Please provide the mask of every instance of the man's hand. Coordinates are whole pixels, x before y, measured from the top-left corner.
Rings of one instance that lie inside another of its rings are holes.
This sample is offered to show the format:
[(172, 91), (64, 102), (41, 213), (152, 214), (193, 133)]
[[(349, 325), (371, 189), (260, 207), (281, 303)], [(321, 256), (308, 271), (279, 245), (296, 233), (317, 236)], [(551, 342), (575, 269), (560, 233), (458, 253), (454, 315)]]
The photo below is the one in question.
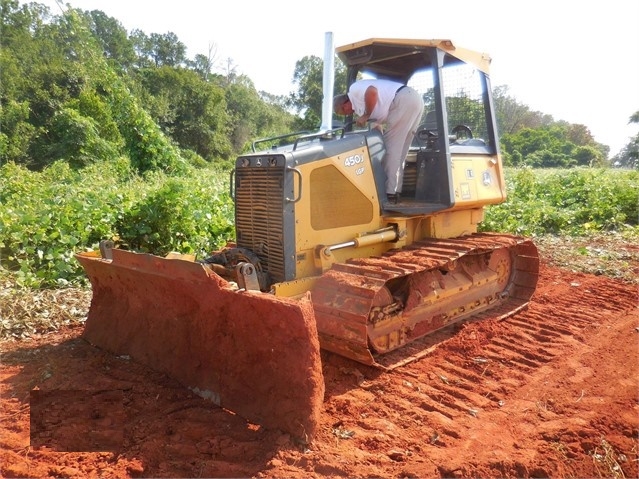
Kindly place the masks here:
[(367, 123), (370, 117), (370, 115), (363, 115), (359, 117), (358, 117), (356, 121), (356, 125), (360, 127), (364, 127)]

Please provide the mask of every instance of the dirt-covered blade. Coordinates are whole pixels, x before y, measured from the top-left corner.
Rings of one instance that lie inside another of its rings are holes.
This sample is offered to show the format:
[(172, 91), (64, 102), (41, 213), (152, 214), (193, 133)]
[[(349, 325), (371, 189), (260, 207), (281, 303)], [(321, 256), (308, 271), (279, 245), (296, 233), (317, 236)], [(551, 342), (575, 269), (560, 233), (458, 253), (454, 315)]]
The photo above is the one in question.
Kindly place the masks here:
[(97, 253), (82, 253), (77, 256), (92, 284), (93, 296), (83, 336), (90, 343), (118, 355), (128, 355), (134, 360), (165, 373), (201, 395), (254, 423), (288, 432), (298, 439), (310, 440), (316, 432), (324, 394), (319, 342), (312, 305), (308, 297), (298, 300), (287, 300), (263, 293), (239, 290), (200, 264), (180, 259), (170, 259), (112, 249), (112, 259), (104, 259)]

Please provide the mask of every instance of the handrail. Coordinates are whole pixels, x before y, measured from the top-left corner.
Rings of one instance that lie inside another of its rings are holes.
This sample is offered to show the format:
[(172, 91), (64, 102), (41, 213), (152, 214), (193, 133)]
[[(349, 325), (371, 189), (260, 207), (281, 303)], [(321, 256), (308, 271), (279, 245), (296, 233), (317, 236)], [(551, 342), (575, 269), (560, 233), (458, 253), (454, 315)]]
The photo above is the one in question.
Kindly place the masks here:
[(350, 122), (338, 127), (328, 130), (315, 132), (311, 133), (307, 131), (301, 131), (282, 135), (255, 140), (252, 144), (252, 151), (256, 153), (256, 146), (261, 143), (265, 143), (271, 141), (279, 140), (300, 135), (293, 143), (293, 151), (296, 151), (299, 141), (308, 141), (317, 138), (332, 136), (341, 131), (340, 139), (344, 137), (347, 128), (355, 122)]
[(292, 137), (298, 135), (308, 134), (310, 132), (306, 131), (298, 131), (300, 132), (295, 132), (277, 136), (259, 139), (254, 141), (252, 144), (252, 151), (256, 153), (256, 145), (260, 143), (263, 143), (271, 141), (278, 140), (285, 138)]

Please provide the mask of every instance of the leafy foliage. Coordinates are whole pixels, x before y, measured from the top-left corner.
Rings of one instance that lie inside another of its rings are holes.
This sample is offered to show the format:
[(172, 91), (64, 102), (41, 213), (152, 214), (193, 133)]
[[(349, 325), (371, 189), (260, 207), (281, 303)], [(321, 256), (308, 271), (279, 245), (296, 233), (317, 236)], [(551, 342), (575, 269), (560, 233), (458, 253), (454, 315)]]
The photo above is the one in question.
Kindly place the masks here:
[(166, 178), (157, 190), (149, 192), (146, 196), (136, 203), (117, 220), (115, 228), (126, 242), (126, 246), (137, 251), (151, 252), (155, 254), (164, 255), (172, 251), (183, 253), (192, 253), (202, 257), (223, 245), (234, 235), (233, 206), (229, 196), (222, 188), (227, 177), (222, 171), (209, 173), (190, 178)]
[(98, 10), (94, 10), (90, 12), (84, 12), (84, 16), (93, 36), (97, 39), (104, 54), (111, 67), (116, 69), (125, 71), (131, 67), (135, 60), (135, 53), (133, 44), (128, 38), (127, 31), (118, 20), (108, 16), (103, 12)]
[(555, 121), (551, 115), (533, 111), (527, 106), (520, 103), (509, 95), (507, 85), (494, 88), (493, 93), (498, 130), (501, 135), (502, 152), (505, 164), (511, 166), (531, 166), (541, 168), (583, 166), (610, 166), (605, 162), (609, 152), (609, 147), (596, 142), (588, 128), (584, 125), (568, 123), (564, 121)]
[(286, 111), (284, 101), (277, 98), (269, 98), (267, 102), (262, 100), (262, 96), (256, 90), (252, 82), (247, 77), (241, 76), (226, 87), (226, 101), (229, 111), (229, 126), (230, 136), (234, 151), (241, 152), (248, 151), (250, 142), (258, 137), (268, 137), (277, 136), (295, 129), (294, 123), (298, 119)]
[[(628, 144), (614, 157), (610, 160), (614, 167), (631, 168), (639, 170), (639, 131), (635, 136), (631, 138)], [(630, 123), (639, 125), (639, 110), (630, 117), (629, 122)]]
[(0, 167), (0, 202), (4, 205), (0, 210), (0, 242), (2, 266), (14, 272), (20, 285), (35, 286), (46, 284), (64, 285), (81, 277), (81, 272), (73, 257), (74, 251), (96, 244), (101, 239), (115, 236), (112, 224), (131, 200), (132, 190), (124, 191), (119, 188), (113, 176), (103, 174), (101, 170), (88, 168), (82, 173), (74, 172), (66, 162), (57, 162), (39, 173), (31, 172), (21, 166), (10, 163)]
[(232, 155), (231, 145), (228, 139), (228, 121), (224, 93), (223, 89), (214, 84), (204, 81), (196, 72), (163, 66), (158, 68), (148, 68), (140, 70), (136, 76), (143, 90), (140, 96), (143, 100), (145, 108), (161, 128), (164, 133), (172, 138), (183, 148), (190, 149), (209, 161), (219, 158), (227, 159)]
[(55, 114), (50, 125), (50, 137), (54, 142), (47, 148), (49, 156), (53, 158), (65, 158), (72, 167), (83, 167), (95, 161), (102, 162), (117, 156), (117, 151), (112, 144), (103, 138), (99, 133), (99, 126), (93, 118), (84, 116), (77, 110), (69, 108), (64, 108)]
[[(3, 34), (9, 30), (0, 61), (3, 89), (0, 103), (9, 107), (2, 109), (4, 123), (8, 112), (8, 133), (0, 141), (3, 162), (13, 161), (38, 169), (60, 160), (65, 160), (75, 167), (81, 167), (96, 161), (114, 160), (123, 153), (129, 157), (134, 167), (142, 172), (153, 169), (176, 172), (182, 168), (184, 162), (173, 142), (166, 138), (145, 110), (140, 107), (123, 80), (107, 63), (97, 41), (86, 24), (86, 18), (71, 10), (55, 22), (46, 25), (42, 20), (48, 16), (45, 9), (20, 8), (11, 2), (3, 2)], [(13, 138), (21, 132), (27, 133), (20, 141)]]
[(635, 171), (602, 169), (544, 170), (526, 168), (507, 170), (508, 201), (505, 203), (488, 207), (485, 220), (480, 227), (484, 231), (505, 231), (525, 235), (556, 234), (578, 235), (594, 231), (619, 231), (629, 228), (637, 228), (639, 221), (639, 172)]
[[(208, 74), (214, 63), (210, 55), (194, 63), (185, 57), (186, 48), (173, 33), (148, 35), (136, 29), (129, 35), (119, 22), (99, 11), (83, 12), (71, 9), (60, 16), (52, 16), (46, 7), (36, 4), (20, 5), (17, 1), (3, 0), (1, 12), (3, 47), (0, 51), (0, 163), (15, 162), (37, 170), (59, 160), (69, 161), (75, 169), (94, 162), (117, 160), (121, 156), (127, 158), (138, 172), (161, 170), (170, 173), (184, 171), (186, 160), (195, 163), (220, 161), (224, 163), (246, 147), (249, 138), (289, 131), (293, 116), (280, 104), (269, 103), (259, 96), (249, 80), (230, 71), (227, 77)], [(226, 103), (231, 87), (244, 94), (243, 102)]]
[(121, 160), (113, 163), (89, 166), (77, 172), (64, 162), (57, 162), (40, 172), (30, 171), (23, 166), (12, 163), (0, 167), (0, 251), (0, 271), (15, 277), (17, 284), (24, 286), (59, 286), (85, 282), (85, 276), (79, 264), (73, 257), (76, 252), (97, 248), (100, 239), (110, 239), (159, 253), (173, 251), (203, 255), (220, 246), (233, 236), (233, 208), (227, 193), (223, 193), (227, 173), (215, 170), (201, 170), (191, 177), (171, 178), (162, 173), (147, 175), (144, 179), (134, 174), (126, 162)]
[[(75, 171), (65, 162), (57, 162), (40, 172), (34, 172), (12, 162), (0, 167), (0, 262), (0, 274), (11, 275), (23, 286), (59, 286), (85, 282), (85, 276), (73, 256), (76, 252), (96, 248), (101, 239), (113, 239), (125, 247), (161, 255), (173, 251), (204, 257), (234, 237), (234, 210), (228, 191), (228, 171), (218, 168), (192, 169), (180, 176), (158, 172), (141, 177), (132, 170), (126, 160), (91, 165)], [(525, 235), (559, 234), (579, 235), (602, 231), (639, 230), (639, 172), (632, 170), (598, 169), (536, 170), (526, 168), (507, 170), (508, 198), (506, 203), (489, 207), (481, 227), (485, 231), (502, 231)]]
[[(185, 163), (218, 162), (225, 163), (236, 154), (246, 151), (252, 139), (287, 134), (293, 131), (317, 129), (321, 124), (323, 63), (319, 57), (307, 56), (296, 63), (293, 79), (296, 90), (284, 98), (256, 91), (250, 79), (236, 72), (230, 58), (220, 66), (210, 45), (207, 55), (196, 54), (193, 61), (186, 57), (186, 47), (174, 33), (148, 33), (138, 30), (127, 32), (119, 21), (98, 10), (84, 11), (69, 9), (63, 15), (53, 16), (47, 7), (34, 3), (22, 5), (16, 0), (1, 0), (0, 14), (3, 42), (0, 56), (0, 162), (15, 162), (37, 170), (59, 160), (69, 161), (76, 168), (95, 162), (127, 157), (135, 169), (142, 172), (160, 169), (167, 172), (182, 171)], [(503, 158), (507, 165), (540, 167), (605, 166), (609, 148), (596, 142), (585, 126), (569, 124), (530, 109), (509, 96), (507, 86), (494, 88), (497, 124), (502, 137)], [(613, 161), (618, 166), (639, 167), (636, 144), (631, 143)], [(335, 92), (345, 91), (347, 70), (338, 58), (335, 64)]]
[[(294, 81), (298, 86), (298, 90), (290, 95), (289, 104), (300, 113), (303, 113), (303, 119), (298, 126), (299, 129), (317, 130), (320, 126), (322, 114), (323, 84), (323, 63), (322, 59), (316, 56), (306, 56), (295, 64)], [(346, 69), (343, 63), (339, 60), (335, 62), (335, 70), (334, 91), (337, 93), (346, 91)]]
[(603, 153), (593, 143), (580, 145), (570, 142), (571, 134), (576, 131), (565, 124), (559, 123), (534, 129), (530, 128), (522, 128), (517, 133), (504, 135), (501, 139), (502, 151), (505, 164), (511, 166), (528, 166), (536, 168), (564, 168), (578, 166), (602, 166), (604, 158)]

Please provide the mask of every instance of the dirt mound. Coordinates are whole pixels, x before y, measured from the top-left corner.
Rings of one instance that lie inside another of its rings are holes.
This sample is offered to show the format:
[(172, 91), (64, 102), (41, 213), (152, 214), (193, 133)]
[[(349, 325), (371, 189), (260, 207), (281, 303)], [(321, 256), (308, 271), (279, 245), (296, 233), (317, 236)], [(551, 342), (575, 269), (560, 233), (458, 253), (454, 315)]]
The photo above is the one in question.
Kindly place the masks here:
[(326, 392), (317, 438), (310, 444), (295, 443), (288, 435), (252, 424), (198, 396), (163, 375), (135, 363), (127, 357), (102, 353), (79, 338), (82, 328), (76, 327), (20, 342), (2, 342), (0, 436), (0, 472), (3, 477), (373, 477), (638, 477), (639, 427), (639, 320), (636, 285), (602, 276), (577, 274), (545, 265), (530, 307), (503, 322), (489, 316), (446, 332), (430, 355), (391, 372), (381, 372), (328, 353), (322, 353)]

